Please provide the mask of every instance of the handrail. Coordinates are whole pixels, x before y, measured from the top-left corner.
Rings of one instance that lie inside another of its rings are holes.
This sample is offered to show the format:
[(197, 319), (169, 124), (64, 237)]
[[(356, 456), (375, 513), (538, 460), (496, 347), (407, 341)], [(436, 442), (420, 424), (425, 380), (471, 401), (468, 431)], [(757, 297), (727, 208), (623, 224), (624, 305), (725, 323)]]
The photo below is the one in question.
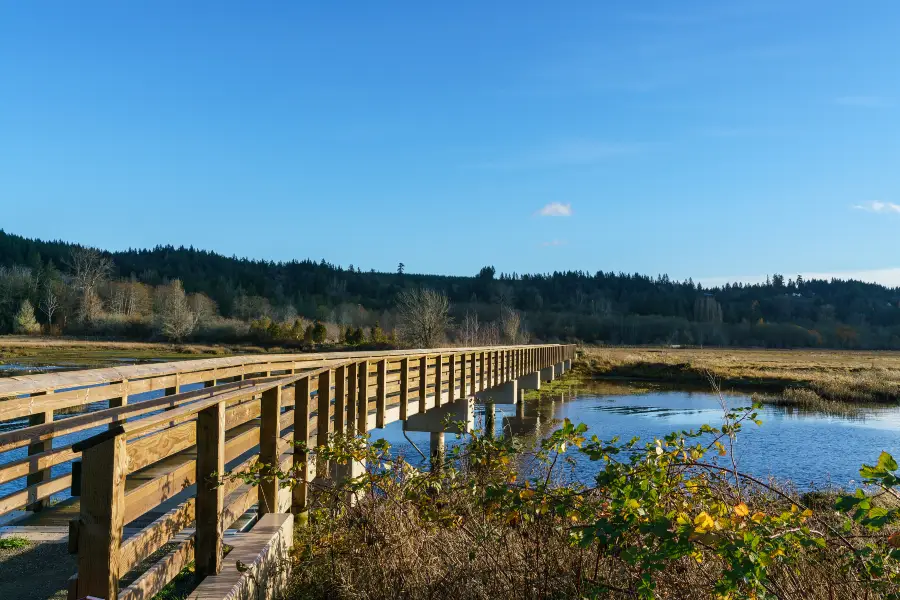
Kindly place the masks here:
[[(203, 390), (205, 394), (182, 394), (173, 409), (137, 420), (122, 422), (73, 446), (73, 450), (83, 452), (83, 493), (79, 518), (73, 526), (70, 547), (78, 548), (79, 573), (73, 587), (77, 597), (88, 595), (126, 600), (151, 597), (192, 559), (201, 574), (216, 574), (221, 566), (224, 529), (255, 503), (260, 513), (305, 510), (308, 499), (307, 481), (315, 476), (315, 465), (307, 462), (307, 448), (322, 444), (336, 431), (359, 433), (444, 406), (574, 358), (574, 346), (547, 345), (504, 348), (454, 350), (442, 349), (343, 356), (347, 359), (306, 361), (307, 370), (243, 382), (243, 386), (220, 385)], [(274, 478), (265, 478), (257, 488), (237, 481), (208, 483), (209, 473), (225, 474), (227, 463), (251, 452), (235, 469), (242, 470), (255, 462), (298, 468), (301, 483), (292, 490), (282, 490)], [(123, 591), (119, 592), (119, 577), (170, 541), (193, 521), (196, 531)], [(128, 540), (123, 539), (125, 525), (158, 505), (168, 511)], [(126, 489), (126, 479), (135, 461), (143, 474), (139, 486)], [(163, 503), (177, 499), (185, 485), (195, 484), (195, 495), (170, 508)], [(146, 456), (129, 456), (134, 452), (148, 452)], [(309, 445), (295, 446), (295, 439)]]

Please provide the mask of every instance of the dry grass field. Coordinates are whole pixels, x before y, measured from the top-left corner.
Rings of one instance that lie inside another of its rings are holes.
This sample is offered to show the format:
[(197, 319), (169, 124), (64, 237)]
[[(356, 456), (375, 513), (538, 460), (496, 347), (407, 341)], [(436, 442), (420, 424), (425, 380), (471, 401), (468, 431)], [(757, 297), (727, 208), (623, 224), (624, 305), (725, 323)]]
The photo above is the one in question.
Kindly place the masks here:
[(681, 349), (657, 348), (589, 348), (584, 348), (579, 367), (585, 374), (599, 378), (625, 378), (707, 385), (711, 375), (725, 388), (729, 387), (783, 393), (801, 403), (820, 400), (848, 402), (897, 402), (900, 398), (900, 352), (865, 352), (822, 350)]

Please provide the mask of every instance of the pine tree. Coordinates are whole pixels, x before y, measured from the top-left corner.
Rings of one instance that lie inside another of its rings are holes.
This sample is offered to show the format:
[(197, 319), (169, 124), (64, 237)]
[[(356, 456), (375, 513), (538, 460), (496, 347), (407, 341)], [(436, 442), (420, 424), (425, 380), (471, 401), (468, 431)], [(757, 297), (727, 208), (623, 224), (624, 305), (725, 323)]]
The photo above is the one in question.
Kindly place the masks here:
[(22, 303), (19, 310), (14, 319), (14, 332), (19, 334), (32, 335), (40, 333), (40, 326), (35, 317), (34, 309), (30, 301), (26, 299)]

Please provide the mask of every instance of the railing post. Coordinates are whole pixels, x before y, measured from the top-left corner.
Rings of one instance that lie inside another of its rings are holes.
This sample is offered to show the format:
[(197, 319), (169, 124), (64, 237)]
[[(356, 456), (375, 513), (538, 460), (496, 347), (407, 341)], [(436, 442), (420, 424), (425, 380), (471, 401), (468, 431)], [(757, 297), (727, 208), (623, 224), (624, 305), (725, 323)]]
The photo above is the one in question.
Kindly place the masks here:
[(368, 361), (359, 362), (359, 386), (358, 399), (357, 422), (357, 431), (359, 435), (365, 435), (368, 430), (368, 402), (369, 370)]
[(477, 390), (476, 362), (476, 358), (477, 354), (473, 353), (471, 358), (470, 377), (470, 393), (473, 397)]
[(347, 365), (347, 410), (346, 433), (351, 436), (356, 436), (359, 387), (358, 363), (354, 362)]
[(334, 372), (335, 404), (334, 429), (335, 433), (345, 433), (346, 429), (346, 370), (344, 366), (337, 366)]
[(423, 414), (426, 412), (427, 390), (428, 390), (427, 386), (428, 360), (428, 356), (422, 356), (419, 360), (419, 414)]
[[(196, 431), (196, 449), (197, 447), (195, 518), (196, 522), (195, 559), (196, 571), (201, 576), (218, 574), (222, 568), (224, 533), (223, 515), (224, 511), (224, 487), (215, 479), (224, 475), (225, 465), (225, 402), (220, 402), (201, 411), (197, 414)], [(210, 477), (215, 472), (216, 478)]]
[[(308, 459), (308, 445), (310, 434), (309, 420), (310, 406), (310, 380), (308, 376), (295, 382), (294, 434), (293, 467), (300, 480), (292, 491), (292, 507), (291, 512), (295, 515), (299, 515), (308, 509), (308, 496), (309, 490), (308, 485), (310, 473)], [(297, 445), (302, 442), (302, 446)]]
[(486, 369), (485, 353), (483, 350), (479, 355), (479, 381), (478, 390), (482, 392), (485, 391), (485, 367)]
[[(51, 470), (48, 468), (29, 473), (26, 477), (26, 486), (28, 487), (42, 483), (51, 479)], [(53, 421), (54, 414), (52, 410), (30, 415), (28, 421), (28, 426), (42, 425)], [(51, 449), (52, 443), (52, 439), (35, 443), (29, 445), (27, 452), (29, 456), (40, 454)], [(35, 512), (41, 511), (44, 507), (44, 500), (37, 500), (38, 489), (29, 493), (29, 503), (25, 509)], [(41, 396), (54, 393), (51, 391), (34, 394), (31, 396)]]
[(377, 381), (376, 404), (376, 428), (385, 428), (386, 394), (387, 359), (382, 359), (377, 364)]
[[(317, 391), (317, 436), (316, 443), (317, 447), (327, 446), (329, 441), (328, 439), (331, 428), (331, 421), (330, 412), (331, 402), (332, 370), (325, 370), (319, 376)], [(317, 476), (328, 477), (330, 473), (328, 461), (318, 458), (316, 466)]]
[(442, 402), (442, 388), (443, 384), (442, 379), (443, 359), (443, 355), (437, 354), (435, 361), (436, 366), (435, 383), (435, 402), (434, 406), (437, 407), (441, 406)]
[(400, 421), (406, 421), (408, 414), (408, 404), (409, 400), (408, 396), (409, 388), (409, 358), (402, 358), (400, 364)]
[(264, 465), (270, 465), (273, 470), (272, 474), (262, 477), (259, 486), (258, 512), (260, 516), (278, 512), (278, 498), (279, 482), (273, 471), (279, 468), (279, 454), (278, 443), (280, 436), (280, 421), (281, 385), (262, 392), (261, 405), (260, 444), (259, 464)]
[(76, 597), (94, 596), (100, 598), (113, 599), (117, 597), (120, 577), (121, 547), (124, 526), (125, 504), (125, 480), (127, 472), (126, 440), (124, 435), (118, 435), (87, 448), (82, 451), (84, 487), (80, 502), (80, 511), (78, 531), (78, 577), (76, 585)]
[(456, 358), (455, 354), (450, 354), (448, 361), (448, 404), (452, 404), (455, 400), (456, 372)]

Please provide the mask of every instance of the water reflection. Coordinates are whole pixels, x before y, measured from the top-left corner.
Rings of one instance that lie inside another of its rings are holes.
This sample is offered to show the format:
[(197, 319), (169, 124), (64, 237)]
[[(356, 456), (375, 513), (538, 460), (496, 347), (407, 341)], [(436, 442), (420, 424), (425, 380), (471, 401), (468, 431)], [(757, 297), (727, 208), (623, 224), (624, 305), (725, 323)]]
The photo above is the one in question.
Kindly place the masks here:
[[(874, 463), (882, 450), (900, 457), (900, 406), (861, 407), (844, 414), (830, 414), (794, 407), (766, 404), (758, 411), (763, 426), (746, 425), (738, 437), (734, 452), (741, 469), (755, 476), (791, 483), (802, 489), (829, 485), (852, 486), (858, 483), (861, 463)], [(565, 418), (587, 424), (590, 436), (595, 434), (602, 439), (640, 437), (642, 442), (650, 442), (673, 431), (698, 430), (703, 424), (720, 425), (723, 413), (721, 402), (729, 409), (750, 406), (753, 400), (747, 394), (726, 394), (722, 399), (711, 393), (669, 389), (611, 388), (607, 385), (600, 391), (587, 387), (569, 391), (566, 396), (529, 402), (518, 415), (514, 405), (496, 405), (498, 431), (520, 436), (547, 435)], [(399, 423), (372, 433), (373, 438), (384, 437), (411, 461), (420, 461), (399, 432)], [(583, 457), (572, 455), (575, 459), (575, 478), (588, 480), (598, 466)], [(427, 434), (409, 434), (420, 447), (428, 445)], [(458, 442), (453, 435), (447, 434), (448, 445)], [(484, 423), (483, 413), (476, 412), (476, 422)]]

